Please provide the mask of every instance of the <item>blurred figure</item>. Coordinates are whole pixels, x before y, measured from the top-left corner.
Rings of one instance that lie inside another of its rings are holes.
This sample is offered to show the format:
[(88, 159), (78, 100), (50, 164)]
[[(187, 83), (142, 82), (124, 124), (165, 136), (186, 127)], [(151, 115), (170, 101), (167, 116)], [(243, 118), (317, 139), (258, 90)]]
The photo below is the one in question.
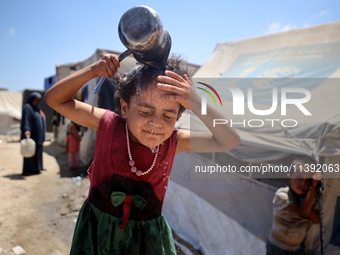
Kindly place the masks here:
[(60, 114), (55, 111), (53, 111), (53, 117), (51, 121), (53, 130), (54, 139), (55, 141), (58, 137), (58, 129), (60, 121)]
[(299, 158), (292, 162), (293, 167), (290, 174), (287, 175), (289, 186), (278, 189), (273, 200), (274, 210), (274, 219), (272, 229), (267, 241), (266, 247), (267, 251), (266, 255), (302, 255), (306, 254), (304, 250), (303, 244), (308, 228), (313, 224), (319, 224), (319, 212), (317, 206), (316, 194), (317, 192), (317, 183), (321, 181), (322, 179), (321, 173), (316, 173), (310, 170), (315, 163), (309, 159)]
[(36, 151), (34, 156), (30, 158), (24, 158), (23, 169), (23, 175), (25, 176), (35, 174), (39, 174), (43, 167), (42, 157), (43, 149), (43, 144), (45, 137), (45, 123), (46, 119), (44, 114), (40, 108), (39, 105), (41, 98), (41, 94), (37, 92), (30, 93), (30, 95), (22, 110), (21, 129), (21, 139), (29, 137), (35, 141), (36, 145)]
[(74, 123), (71, 123), (68, 130), (68, 134), (66, 140), (67, 146), (66, 144), (68, 156), (69, 169), (72, 171), (78, 170), (79, 166), (79, 154), (81, 137), (79, 134), (80, 128), (79, 130), (79, 126)]

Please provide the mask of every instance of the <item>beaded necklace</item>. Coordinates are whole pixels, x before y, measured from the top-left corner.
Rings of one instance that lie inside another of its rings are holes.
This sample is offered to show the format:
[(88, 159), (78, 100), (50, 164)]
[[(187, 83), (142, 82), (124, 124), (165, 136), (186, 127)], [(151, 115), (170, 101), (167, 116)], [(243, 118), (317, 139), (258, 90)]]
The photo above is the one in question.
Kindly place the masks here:
[(157, 160), (159, 148), (159, 144), (157, 147), (152, 165), (150, 167), (147, 171), (143, 172), (141, 170), (137, 170), (136, 165), (135, 167), (135, 162), (132, 157), (130, 145), (129, 134), (128, 130), (127, 123), (125, 124), (126, 134), (127, 145), (129, 160), (129, 165), (131, 168), (131, 172), (135, 173), (138, 176), (140, 176), (148, 174), (153, 168), (154, 167)]

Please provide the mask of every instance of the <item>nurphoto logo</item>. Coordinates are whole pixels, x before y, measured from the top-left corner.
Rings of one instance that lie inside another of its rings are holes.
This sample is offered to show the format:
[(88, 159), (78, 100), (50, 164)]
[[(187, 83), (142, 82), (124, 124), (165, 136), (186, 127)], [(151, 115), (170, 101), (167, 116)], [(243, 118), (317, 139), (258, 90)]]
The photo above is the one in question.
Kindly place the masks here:
[[(196, 82), (198, 83), (205, 86), (211, 90), (217, 97), (218, 98), (221, 105), (222, 107), (222, 101), (219, 95), (215, 89), (211, 86), (205, 83), (201, 82)], [(202, 100), (201, 113), (202, 115), (206, 115), (207, 113), (207, 101), (206, 97), (203, 97)], [(213, 100), (216, 106), (217, 106), (216, 100), (215, 99), (213, 95), (207, 89), (199, 87), (196, 87), (199, 89), (207, 93)]]
[[(232, 110), (234, 116), (245, 116), (245, 107), (247, 107), (250, 113), (257, 116), (268, 116), (274, 113), (278, 109), (280, 109), (280, 116), (287, 116), (287, 105), (294, 105), (293, 109), (297, 109), (305, 116), (311, 116), (311, 114), (304, 105), (311, 99), (311, 92), (305, 88), (291, 87), (280, 87), (282, 88), (273, 87), (271, 91), (271, 104), (268, 109), (256, 109), (254, 102), (253, 88), (249, 86), (246, 90), (246, 96), (241, 89), (235, 86), (227, 86), (219, 87), (220, 89), (226, 89), (232, 94)], [(214, 119), (213, 126), (230, 123), (232, 126), (239, 125), (243, 127), (249, 126), (250, 127), (261, 127), (269, 123), (273, 128), (275, 122), (279, 122), (282, 127), (294, 127), (298, 125), (298, 121), (295, 119), (255, 119), (243, 119), (242, 121), (236, 122), (231, 119)], [(211, 97), (216, 106), (218, 105), (213, 94), (215, 94), (219, 101), (222, 107), (222, 101), (220, 96), (212, 86), (202, 82), (196, 82), (206, 87), (207, 88), (198, 87), (196, 88), (206, 92), (201, 98), (201, 115), (207, 115), (207, 94)]]

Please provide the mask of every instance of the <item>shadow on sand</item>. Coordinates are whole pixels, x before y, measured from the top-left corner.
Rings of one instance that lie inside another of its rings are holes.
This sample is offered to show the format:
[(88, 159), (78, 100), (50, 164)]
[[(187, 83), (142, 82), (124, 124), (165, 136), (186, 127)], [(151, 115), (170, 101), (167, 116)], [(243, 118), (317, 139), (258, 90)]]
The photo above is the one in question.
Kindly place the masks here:
[(79, 176), (83, 177), (87, 176), (87, 170), (89, 166), (85, 166), (81, 165), (78, 171), (72, 171), (69, 169), (68, 162), (68, 156), (65, 147), (60, 145), (56, 142), (52, 142), (48, 145), (44, 147), (44, 152), (54, 157), (56, 160), (59, 166), (60, 171), (59, 172), (61, 178), (67, 178)]
[(2, 177), (7, 178), (8, 178), (12, 180), (25, 180), (25, 176), (24, 176), (21, 174), (14, 174), (10, 175), (5, 175)]

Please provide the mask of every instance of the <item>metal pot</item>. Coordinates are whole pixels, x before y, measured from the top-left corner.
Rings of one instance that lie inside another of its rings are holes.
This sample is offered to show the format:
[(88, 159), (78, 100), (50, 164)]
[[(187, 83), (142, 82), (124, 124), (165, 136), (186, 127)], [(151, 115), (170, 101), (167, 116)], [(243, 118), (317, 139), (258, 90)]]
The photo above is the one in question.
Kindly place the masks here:
[(165, 68), (171, 47), (171, 38), (168, 32), (163, 26), (159, 16), (152, 8), (145, 6), (135, 6), (124, 13), (119, 22), (118, 31), (121, 42), (124, 44), (133, 55), (136, 60), (144, 64), (150, 65), (158, 69)]
[[(120, 39), (124, 46), (128, 49), (119, 56), (120, 61), (132, 53), (135, 59), (141, 63), (149, 65), (159, 69), (165, 69), (172, 43), (170, 35), (166, 29), (163, 26), (158, 14), (151, 8), (146, 6), (135, 6), (124, 13), (119, 22), (118, 31)], [(92, 93), (96, 94), (106, 79), (103, 75)]]

